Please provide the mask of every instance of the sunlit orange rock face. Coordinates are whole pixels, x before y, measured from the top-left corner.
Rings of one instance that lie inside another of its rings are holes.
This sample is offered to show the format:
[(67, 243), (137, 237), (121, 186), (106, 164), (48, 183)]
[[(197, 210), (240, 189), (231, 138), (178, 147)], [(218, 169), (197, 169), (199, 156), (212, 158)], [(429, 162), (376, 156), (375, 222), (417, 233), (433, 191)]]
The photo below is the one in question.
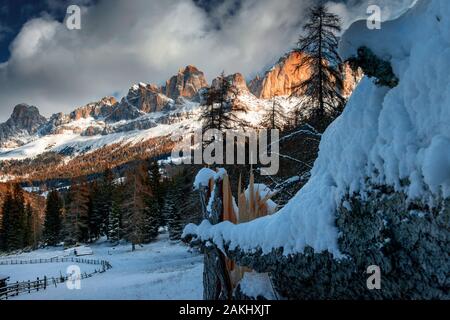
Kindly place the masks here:
[(343, 68), (344, 75), (343, 92), (343, 96), (345, 97), (349, 97), (352, 93), (363, 76), (363, 72), (360, 68), (356, 71), (352, 70), (352, 69), (348, 63), (344, 63)]
[(275, 96), (286, 96), (292, 94), (294, 86), (310, 77), (310, 70), (309, 66), (298, 67), (298, 66), (304, 55), (298, 52), (292, 52), (283, 58), (270, 70), (261, 78), (258, 77), (251, 81), (249, 85), (251, 91), (256, 97), (264, 99), (269, 99)]
[(246, 81), (244, 77), (241, 73), (236, 73), (234, 74), (229, 76), (230, 80), (237, 89), (242, 92), (247, 91), (249, 91)]
[[(257, 76), (256, 78), (249, 82), (248, 86), (250, 91), (258, 98), (269, 99), (275, 96), (288, 96), (292, 94), (296, 85), (308, 79), (311, 74), (311, 67), (307, 65), (300, 67), (298, 67), (305, 54), (297, 52), (291, 52), (283, 58), (270, 70), (262, 77)], [(361, 71), (354, 73), (348, 64), (344, 64), (344, 88), (343, 92), (344, 96), (349, 96), (352, 92), (363, 75)], [(295, 95), (301, 95), (305, 93), (300, 90), (298, 90)]]
[(203, 72), (199, 70), (194, 66), (189, 65), (183, 69), (179, 70), (178, 74), (169, 79), (166, 83), (166, 85), (163, 89), (163, 92), (166, 96), (175, 100), (179, 97), (190, 98), (194, 97), (198, 92), (201, 89), (208, 86)]

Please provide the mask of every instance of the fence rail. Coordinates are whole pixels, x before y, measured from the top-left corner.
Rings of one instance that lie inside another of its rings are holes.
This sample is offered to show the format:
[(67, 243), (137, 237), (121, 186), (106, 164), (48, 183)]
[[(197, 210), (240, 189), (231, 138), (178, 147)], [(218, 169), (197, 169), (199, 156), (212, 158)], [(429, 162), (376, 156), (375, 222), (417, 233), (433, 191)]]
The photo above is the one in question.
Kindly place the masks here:
[[(13, 283), (6, 286), (0, 287), (0, 300), (5, 300), (12, 297), (41, 290), (46, 290), (49, 285), (54, 285), (56, 288), (58, 283), (64, 283), (70, 279), (69, 276), (61, 276), (55, 277), (50, 277), (44, 276), (41, 280), (39, 277), (34, 281), (26, 281)], [(103, 273), (112, 268), (111, 264), (105, 260), (100, 260), (76, 258), (52, 258), (48, 259), (17, 260), (0, 261), (0, 265), (24, 265), (29, 264), (52, 263), (65, 263), (63, 262), (79, 263), (95, 265), (100, 265), (101, 268), (90, 273), (85, 272), (80, 275), (80, 279), (84, 279), (89, 278), (98, 273)]]
[(21, 260), (15, 259), (17, 260), (0, 261), (0, 265), (14, 265), (31, 264), (54, 263), (62, 263), (66, 262), (79, 263), (95, 265), (103, 265), (108, 266), (108, 270), (111, 266), (109, 262), (105, 260), (84, 259), (80, 258), (63, 258), (55, 257), (57, 258), (41, 259)]

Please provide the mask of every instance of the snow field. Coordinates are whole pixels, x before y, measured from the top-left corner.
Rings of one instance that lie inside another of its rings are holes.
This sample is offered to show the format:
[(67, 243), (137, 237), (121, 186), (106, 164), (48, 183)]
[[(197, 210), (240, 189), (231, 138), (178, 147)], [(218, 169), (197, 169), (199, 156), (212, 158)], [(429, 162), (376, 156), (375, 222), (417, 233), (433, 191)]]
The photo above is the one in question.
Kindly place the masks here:
[[(60, 284), (56, 287), (50, 287), (46, 290), (13, 298), (20, 300), (82, 300), (99, 299), (140, 300), (189, 299), (196, 300), (202, 298), (202, 276), (203, 268), (202, 257), (197, 253), (188, 253), (188, 247), (178, 243), (173, 243), (169, 241), (167, 234), (162, 234), (156, 242), (141, 247), (137, 246), (136, 252), (131, 252), (131, 245), (123, 244), (113, 247), (106, 241), (100, 241), (90, 246), (95, 254), (83, 258), (89, 259), (108, 260), (113, 267), (102, 274), (95, 274), (90, 278), (81, 280), (81, 290), (69, 290), (65, 284)], [(61, 270), (65, 273), (66, 264), (38, 264), (34, 265), (10, 266), (0, 266), (0, 273), (8, 275), (17, 281), (33, 279), (44, 274), (57, 273)], [(61, 248), (46, 248), (12, 257), (5, 257), (1, 259), (21, 259), (25, 260), (38, 258), (63, 257), (65, 253)], [(100, 266), (80, 264), (81, 272), (89, 272), (89, 268), (95, 269)]]

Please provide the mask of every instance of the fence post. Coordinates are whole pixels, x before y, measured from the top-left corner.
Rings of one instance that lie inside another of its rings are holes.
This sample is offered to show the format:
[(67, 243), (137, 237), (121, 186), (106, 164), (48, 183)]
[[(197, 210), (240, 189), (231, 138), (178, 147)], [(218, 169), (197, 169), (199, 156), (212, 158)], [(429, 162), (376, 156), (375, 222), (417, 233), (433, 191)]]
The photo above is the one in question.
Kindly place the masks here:
[(48, 277), (44, 276), (44, 290), (46, 290), (47, 284), (47, 278)]
[(36, 286), (36, 291), (39, 291), (39, 286), (40, 284), (39, 277), (37, 277)]
[(19, 283), (17, 280), (16, 285), (16, 296), (20, 295), (19, 294)]
[(28, 291), (29, 295), (31, 292), (31, 287), (30, 280), (28, 280)]

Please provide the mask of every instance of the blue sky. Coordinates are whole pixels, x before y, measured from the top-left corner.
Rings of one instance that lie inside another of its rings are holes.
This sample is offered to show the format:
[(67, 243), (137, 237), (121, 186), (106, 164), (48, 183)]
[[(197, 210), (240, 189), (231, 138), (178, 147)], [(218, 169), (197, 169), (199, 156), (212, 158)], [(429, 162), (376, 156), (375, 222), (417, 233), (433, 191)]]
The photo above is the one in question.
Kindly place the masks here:
[[(132, 84), (140, 82), (162, 84), (181, 67), (192, 64), (205, 72), (208, 82), (224, 70), (228, 73), (240, 72), (248, 79), (260, 72), (293, 47), (300, 32), (304, 13), (316, 0), (115, 0), (0, 0), (0, 121), (7, 119), (15, 104), (26, 103), (37, 106), (46, 117), (55, 112), (68, 112), (76, 107), (109, 95), (123, 96)], [(336, 0), (328, 2), (332, 10), (341, 15), (345, 26), (356, 19), (365, 17), (367, 5), (374, 3), (381, 5), (386, 20), (410, 4), (415, 0)], [(63, 23), (67, 8), (71, 3), (82, 6), (82, 29), (69, 31)]]

